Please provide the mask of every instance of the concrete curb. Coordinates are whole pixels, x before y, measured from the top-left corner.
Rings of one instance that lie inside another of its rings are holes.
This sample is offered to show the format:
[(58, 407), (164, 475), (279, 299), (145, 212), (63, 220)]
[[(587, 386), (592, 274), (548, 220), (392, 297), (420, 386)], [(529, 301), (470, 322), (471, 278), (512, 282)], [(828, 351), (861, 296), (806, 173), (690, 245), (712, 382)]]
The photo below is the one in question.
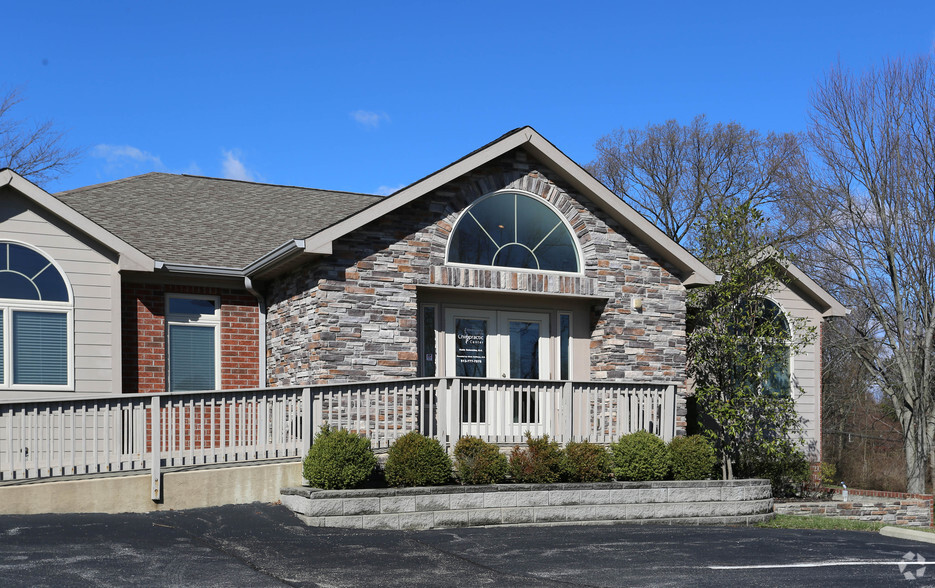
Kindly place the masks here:
[(909, 540), (935, 544), (935, 533), (915, 530), (903, 527), (887, 526), (880, 529), (879, 533), (884, 536)]

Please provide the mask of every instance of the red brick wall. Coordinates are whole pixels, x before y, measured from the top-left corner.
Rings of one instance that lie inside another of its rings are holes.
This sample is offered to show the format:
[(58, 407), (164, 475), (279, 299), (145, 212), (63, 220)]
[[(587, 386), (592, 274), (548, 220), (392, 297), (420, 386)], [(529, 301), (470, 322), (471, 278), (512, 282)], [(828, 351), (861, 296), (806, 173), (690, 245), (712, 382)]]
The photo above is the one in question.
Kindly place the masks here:
[(167, 391), (165, 323), (165, 294), (170, 293), (211, 295), (221, 297), (221, 331), (220, 335), (221, 371), (221, 389), (253, 388), (259, 386), (259, 311), (256, 299), (249, 293), (230, 289), (154, 284), (125, 284), (122, 291), (123, 393), (139, 393), (162, 392)]

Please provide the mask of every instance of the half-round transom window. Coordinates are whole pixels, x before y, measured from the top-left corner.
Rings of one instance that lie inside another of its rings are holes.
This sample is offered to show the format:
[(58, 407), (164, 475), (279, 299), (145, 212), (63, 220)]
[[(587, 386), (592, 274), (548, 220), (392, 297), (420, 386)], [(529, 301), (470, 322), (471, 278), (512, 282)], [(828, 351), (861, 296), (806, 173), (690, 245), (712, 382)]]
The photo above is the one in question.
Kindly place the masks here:
[(540, 199), (516, 193), (498, 193), (480, 200), (463, 212), (449, 239), (448, 262), (507, 267), (532, 270), (578, 272), (580, 267), (577, 248), (567, 225), (557, 213)]
[(24, 300), (68, 302), (68, 289), (63, 277), (53, 263), (37, 251), (15, 243), (0, 243), (0, 298)]

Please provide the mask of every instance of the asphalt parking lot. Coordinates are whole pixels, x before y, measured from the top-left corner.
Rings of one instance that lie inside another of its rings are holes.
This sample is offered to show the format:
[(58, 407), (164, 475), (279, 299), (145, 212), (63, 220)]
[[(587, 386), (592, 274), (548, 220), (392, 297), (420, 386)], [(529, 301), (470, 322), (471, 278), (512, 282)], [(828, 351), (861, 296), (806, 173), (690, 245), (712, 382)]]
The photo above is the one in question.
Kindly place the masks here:
[(796, 585), (855, 586), (904, 584), (918, 586), (935, 584), (935, 567), (928, 576), (924, 560), (935, 560), (935, 545), (884, 537), (876, 533), (745, 528), (632, 525), (480, 528), (403, 532), (306, 528), (281, 505), (254, 504), (146, 514), (0, 516), (0, 586), (411, 586), (783, 586)]

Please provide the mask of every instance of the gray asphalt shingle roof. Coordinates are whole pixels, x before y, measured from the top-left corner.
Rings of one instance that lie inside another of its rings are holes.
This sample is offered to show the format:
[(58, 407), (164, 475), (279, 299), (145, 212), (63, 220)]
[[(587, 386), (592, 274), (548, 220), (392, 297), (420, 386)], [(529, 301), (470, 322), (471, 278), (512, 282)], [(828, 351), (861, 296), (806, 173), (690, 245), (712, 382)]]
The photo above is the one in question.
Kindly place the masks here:
[(155, 172), (111, 182), (58, 193), (55, 197), (158, 262), (241, 268), (291, 239), (303, 239), (381, 200), (379, 196)]

